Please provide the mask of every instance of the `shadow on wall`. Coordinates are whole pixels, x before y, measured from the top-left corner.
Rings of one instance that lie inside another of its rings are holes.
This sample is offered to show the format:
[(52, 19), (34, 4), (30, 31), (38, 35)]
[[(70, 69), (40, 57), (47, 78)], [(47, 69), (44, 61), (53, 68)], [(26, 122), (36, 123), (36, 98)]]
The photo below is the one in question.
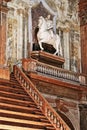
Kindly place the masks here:
[(58, 110), (57, 111), (57, 112), (62, 118), (71, 129), (71, 130), (75, 130), (70, 120), (62, 113)]
[[(54, 54), (56, 50), (55, 49), (53, 46), (46, 43), (42, 43), (42, 47), (45, 49), (42, 51), (48, 52)], [(38, 43), (33, 43), (33, 51), (37, 51), (41, 50)]]

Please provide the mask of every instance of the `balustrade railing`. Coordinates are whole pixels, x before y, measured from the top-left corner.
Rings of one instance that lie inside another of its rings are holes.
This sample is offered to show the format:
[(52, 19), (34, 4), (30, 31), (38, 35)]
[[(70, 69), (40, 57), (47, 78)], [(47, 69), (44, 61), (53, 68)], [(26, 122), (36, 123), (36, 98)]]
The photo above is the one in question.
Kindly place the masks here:
[(31, 59), (29, 60), (25, 60), (23, 63), (23, 67), (25, 71), (30, 72), (37, 72), (51, 76), (53, 76), (55, 78), (60, 78), (65, 79), (69, 81), (69, 80), (72, 81), (79, 82), (79, 74), (74, 72), (69, 71), (61, 68), (57, 67), (47, 64), (40, 62), (36, 60)]
[(29, 79), (22, 71), (23, 70), (21, 70), (16, 66), (14, 66), (14, 73), (15, 77), (25, 90), (31, 97), (34, 101), (44, 114), (49, 120), (53, 126), (54, 126), (55, 130), (70, 130), (70, 129), (67, 125), (62, 119), (56, 112), (49, 104), (46, 100), (40, 93), (34, 85)]
[(62, 68), (55, 67), (48, 65), (45, 64), (40, 62), (37, 62), (36, 65), (36, 71), (44, 74), (53, 76), (59, 78), (61, 78), (74, 81), (77, 82), (79, 82), (79, 75), (76, 73), (62, 69)]

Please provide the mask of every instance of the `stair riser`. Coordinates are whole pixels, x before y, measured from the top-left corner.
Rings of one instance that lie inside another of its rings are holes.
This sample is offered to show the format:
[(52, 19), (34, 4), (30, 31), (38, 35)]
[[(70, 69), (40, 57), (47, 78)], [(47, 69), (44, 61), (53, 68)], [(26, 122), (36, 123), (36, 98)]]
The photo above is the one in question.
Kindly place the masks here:
[(5, 87), (9, 87), (7, 86), (15, 88), (22, 90), (24, 89), (22, 88), (21, 88), (19, 83), (16, 81), (13, 82), (9, 81), (7, 83), (3, 82), (0, 82), (0, 85), (3, 85)]
[(7, 125), (16, 126), (28, 128), (37, 128), (45, 130), (45, 126), (41, 126), (29, 124), (20, 123), (10, 122), (0, 120), (0, 124)]
[(0, 103), (3, 103), (15, 105), (27, 107), (33, 107), (37, 108), (37, 106), (31, 101), (32, 102), (29, 101), (28, 103), (22, 102), (17, 102), (16, 100), (12, 101), (10, 100), (6, 100), (2, 98), (0, 99)]
[(42, 129), (38, 129), (34, 128), (36, 129), (30, 128), (20, 127), (8, 125), (1, 125), (0, 123), (0, 130), (44, 130)]
[[(13, 111), (17, 112), (21, 112), (34, 114), (43, 115), (41, 112), (40, 110), (39, 112), (39, 110), (32, 107), (31, 107), (28, 109), (29, 108), (25, 109), (21, 107), (18, 108), (14, 107), (5, 106), (0, 104), (0, 109), (5, 110)], [(26, 108), (26, 107), (25, 106), (25, 108)]]
[(0, 85), (0, 91), (10, 92), (13, 93), (17, 93), (15, 94), (19, 93), (17, 94), (27, 95), (26, 92), (25, 92), (22, 90), (15, 88), (15, 89), (11, 87), (6, 86), (6, 87)]
[(5, 113), (0, 112), (0, 117), (4, 117), (16, 119), (19, 119), (31, 121), (35, 121), (40, 122), (48, 123), (50, 122), (46, 119), (40, 119), (38, 116), (37, 118), (33, 116), (34, 117), (31, 117), (27, 116), (29, 117), (20, 115), (15, 114), (11, 114)]
[(11, 93), (2, 91), (2, 93), (0, 90), (0, 96), (10, 98), (22, 100), (26, 101), (30, 101), (31, 100), (29, 96), (18, 94)]

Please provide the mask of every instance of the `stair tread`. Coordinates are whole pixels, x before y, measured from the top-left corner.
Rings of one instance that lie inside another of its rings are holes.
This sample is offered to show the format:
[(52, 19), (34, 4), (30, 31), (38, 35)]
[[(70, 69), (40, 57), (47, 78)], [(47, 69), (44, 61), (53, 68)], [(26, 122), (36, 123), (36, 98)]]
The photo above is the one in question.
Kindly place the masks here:
[(13, 81), (9, 80), (1, 80), (0, 78), (0, 85), (2, 85), (9, 86), (7, 85), (12, 86), (13, 86), (20, 89), (24, 89), (21, 87), (20, 86), (20, 85), (17, 80), (11, 80)]
[(14, 105), (4, 103), (0, 103), (0, 109), (7, 110), (16, 111), (20, 112), (24, 112), (29, 113), (29, 112), (33, 114), (37, 114), (42, 115), (42, 113), (40, 109), (38, 108), (29, 107), (25, 107)]
[(14, 108), (18, 109), (17, 108), (28, 110), (37, 110), (41, 112), (38, 108), (30, 107), (20, 106), (12, 104), (2, 103), (0, 103), (0, 108), (2, 106), (6, 107), (4, 106)]
[[(6, 122), (10, 122), (11, 125), (11, 122), (15, 123), (24, 124), (31, 125), (44, 126), (53, 126), (49, 123), (43, 122), (33, 121), (20, 119), (11, 118), (7, 117), (9, 118), (5, 117), (0, 117), (0, 122), (2, 121)], [(2, 123), (0, 123), (0, 124), (1, 124)]]
[[(1, 91), (0, 90), (0, 95), (4, 95), (6, 97), (10, 97), (22, 99), (20, 98), (26, 98), (27, 100), (28, 101), (30, 97), (27, 95), (17, 94), (9, 92)], [(31, 98), (31, 100), (32, 100), (32, 99)]]
[(37, 128), (39, 129), (35, 128), (27, 128), (23, 127), (19, 126), (21, 127), (16, 126), (6, 125), (1, 125), (0, 123), (0, 130), (43, 130), (45, 129), (41, 129)]
[(19, 104), (21, 106), (31, 106), (36, 107), (35, 103), (32, 101), (27, 101), (21, 100), (10, 98), (8, 98), (0, 96), (0, 102), (5, 103), (17, 105)]
[(24, 94), (28, 95), (27, 94), (22, 88), (21, 90), (17, 88), (14, 89), (14, 87), (4, 86), (5, 85), (0, 85), (0, 91), (12, 92), (17, 93), (18, 91), (18, 94), (23, 94), (26, 95)]
[(46, 123), (50, 123), (47, 119), (37, 116), (39, 115), (36, 116), (35, 117), (33, 113), (32, 116), (28, 114), (28, 116), (27, 116), (23, 114), (23, 116), (21, 113), (21, 115), (17, 113), (17, 114), (12, 113), (8, 113), (0, 112), (0, 117), (1, 117), (5, 118), (3, 117), (7, 118), (11, 118), (17, 120), (17, 119), (20, 120), (32, 121), (39, 122), (43, 123), (41, 122)]
[(43, 115), (37, 115), (39, 114), (34, 115), (36, 114), (27, 113), (23, 112), (25, 113), (21, 112), (17, 112), (13, 111), (5, 110), (0, 109), (0, 113), (8, 114), (6, 113), (11, 114), (12, 114), (20, 116), (20, 115), (28, 117), (33, 117), (41, 119), (39, 118), (43, 119), (45, 119), (47, 118)]
[(8, 90), (3, 91), (5, 90), (0, 90), (0, 92), (4, 92), (8, 94), (11, 94), (24, 96), (29, 96), (26, 94), (22, 93), (19, 91), (11, 91), (11, 88), (9, 92)]

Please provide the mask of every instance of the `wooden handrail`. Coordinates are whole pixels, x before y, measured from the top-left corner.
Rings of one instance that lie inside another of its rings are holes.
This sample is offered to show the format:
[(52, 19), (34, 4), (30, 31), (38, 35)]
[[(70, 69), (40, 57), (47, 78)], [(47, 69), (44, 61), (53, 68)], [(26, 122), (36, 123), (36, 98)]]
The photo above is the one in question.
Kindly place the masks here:
[(16, 66), (14, 66), (14, 70), (13, 68), (15, 78), (16, 78), (21, 85), (29, 95), (34, 101), (37, 105), (37, 107), (39, 107), (43, 113), (48, 119), (54, 127), (55, 129), (56, 130), (71, 130), (67, 125), (58, 114), (49, 104), (46, 100), (37, 89), (35, 86), (25, 74), (26, 73), (22, 73), (24, 72)]

